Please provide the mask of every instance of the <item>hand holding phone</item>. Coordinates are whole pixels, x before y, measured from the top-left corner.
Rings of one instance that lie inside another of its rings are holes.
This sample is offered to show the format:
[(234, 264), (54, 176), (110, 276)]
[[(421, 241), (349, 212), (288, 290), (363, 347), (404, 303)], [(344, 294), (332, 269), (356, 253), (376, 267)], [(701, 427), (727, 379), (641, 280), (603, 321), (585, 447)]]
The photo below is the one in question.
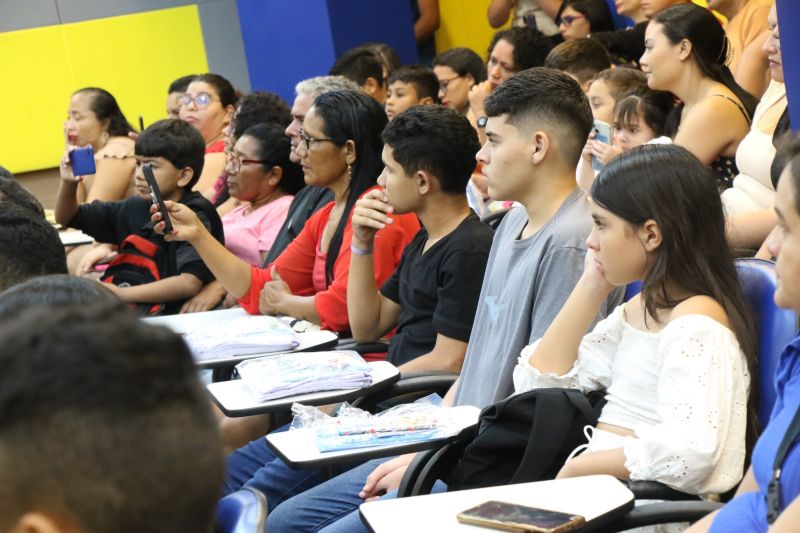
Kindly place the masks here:
[(96, 172), (96, 167), (94, 157), (94, 151), (92, 146), (90, 145), (83, 147), (75, 148), (69, 151), (69, 157), (73, 176), (78, 177), (95, 174)]
[(154, 175), (150, 163), (146, 163), (142, 165), (142, 171), (149, 187), (153, 203), (157, 205), (165, 226), (164, 229), (165, 234), (169, 234), (174, 230), (166, 207), (164, 203), (162, 195)]
[[(611, 127), (609, 124), (599, 120), (594, 121), (593, 129), (594, 135), (593, 140), (599, 141), (611, 145)], [(601, 170), (604, 165), (596, 157), (592, 157), (592, 167), (597, 171)]]
[(489, 528), (522, 533), (558, 533), (570, 531), (576, 529), (585, 523), (584, 517), (565, 513), (498, 501), (488, 501), (457, 514), (457, 520), (462, 523), (476, 525)]

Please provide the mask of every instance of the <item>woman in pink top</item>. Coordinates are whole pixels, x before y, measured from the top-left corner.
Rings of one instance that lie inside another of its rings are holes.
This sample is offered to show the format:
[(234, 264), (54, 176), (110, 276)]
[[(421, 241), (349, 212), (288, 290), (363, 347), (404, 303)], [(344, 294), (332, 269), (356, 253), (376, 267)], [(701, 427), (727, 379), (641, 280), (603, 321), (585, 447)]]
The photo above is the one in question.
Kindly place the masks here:
[[(229, 193), (240, 205), (222, 217), (224, 228), (226, 248), (246, 262), (257, 267), (261, 266), (286, 218), (293, 196), (305, 185), (301, 167), (289, 159), (290, 139), (284, 135), (283, 127), (273, 124), (258, 124), (247, 129), (226, 156), (225, 170)], [(193, 298), (184, 305), (182, 312), (198, 312), (213, 309), (228, 295), (220, 282), (215, 280), (207, 285)]]

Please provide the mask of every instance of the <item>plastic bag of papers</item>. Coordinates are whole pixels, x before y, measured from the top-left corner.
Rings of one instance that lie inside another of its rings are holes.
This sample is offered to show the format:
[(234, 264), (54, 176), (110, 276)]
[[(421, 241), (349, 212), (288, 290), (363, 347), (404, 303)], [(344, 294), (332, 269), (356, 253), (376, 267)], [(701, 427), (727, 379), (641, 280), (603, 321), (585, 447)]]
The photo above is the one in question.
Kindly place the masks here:
[(314, 392), (365, 388), (372, 384), (373, 380), (371, 367), (355, 351), (331, 351), (323, 352), (297, 353), (278, 355), (245, 361), (235, 367), (247, 387), (259, 401), (268, 401), (284, 397)]
[(332, 417), (315, 408), (296, 404), (291, 407), (295, 417), (290, 429), (312, 429), (316, 435), (316, 441), (319, 452), (326, 452), (387, 445), (406, 444), (437, 438), (445, 438), (456, 434), (462, 427), (454, 415), (454, 408), (441, 407), (425, 399), (414, 403), (399, 405), (375, 415), (348, 405), (339, 410), (338, 416)]
[(296, 333), (290, 327), (274, 317), (255, 315), (237, 316), (222, 318), (211, 327), (205, 329), (192, 331), (184, 334), (184, 338), (197, 360), (201, 361), (205, 360), (293, 350), (299, 345)]

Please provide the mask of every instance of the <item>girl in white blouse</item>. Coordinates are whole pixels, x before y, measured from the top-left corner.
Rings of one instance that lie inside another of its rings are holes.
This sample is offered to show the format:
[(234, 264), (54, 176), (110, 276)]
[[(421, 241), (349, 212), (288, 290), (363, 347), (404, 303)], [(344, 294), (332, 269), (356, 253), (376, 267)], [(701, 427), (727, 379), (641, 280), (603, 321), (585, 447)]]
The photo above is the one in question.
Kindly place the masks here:
[[(755, 337), (725, 240), (721, 200), (707, 169), (685, 149), (675, 146), (643, 145), (617, 157), (604, 168), (592, 186), (592, 214), (595, 224), (587, 242), (586, 270), (566, 303), (543, 337), (524, 349), (513, 374), (516, 392), (542, 387), (571, 387), (587, 391), (606, 390), (606, 402), (596, 428), (587, 431), (586, 452), (567, 461), (558, 476), (563, 477), (605, 473), (622, 479), (655, 480), (682, 491), (700, 494), (722, 493), (734, 487), (742, 476), (751, 409), (748, 409), (751, 370), (755, 359)], [(585, 334), (602, 302), (613, 288), (643, 279), (643, 291)]]

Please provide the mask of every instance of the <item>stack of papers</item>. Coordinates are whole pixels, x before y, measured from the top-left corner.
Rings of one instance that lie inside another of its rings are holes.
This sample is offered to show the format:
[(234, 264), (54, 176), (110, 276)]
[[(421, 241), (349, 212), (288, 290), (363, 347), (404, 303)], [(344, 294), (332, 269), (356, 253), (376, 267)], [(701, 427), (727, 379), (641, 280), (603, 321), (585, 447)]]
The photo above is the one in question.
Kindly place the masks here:
[(226, 358), (256, 354), (279, 352), (292, 350), (299, 345), (296, 333), (290, 327), (274, 317), (255, 315), (236, 315), (229, 317), (225, 317), (214, 323), (214, 327), (186, 332), (184, 338), (198, 361), (221, 358)]
[(331, 351), (324, 352), (285, 354), (250, 360), (240, 363), (236, 368), (244, 383), (259, 401), (268, 401), (289, 396), (322, 391), (358, 389), (370, 386), (373, 380), (370, 366), (354, 351)]

